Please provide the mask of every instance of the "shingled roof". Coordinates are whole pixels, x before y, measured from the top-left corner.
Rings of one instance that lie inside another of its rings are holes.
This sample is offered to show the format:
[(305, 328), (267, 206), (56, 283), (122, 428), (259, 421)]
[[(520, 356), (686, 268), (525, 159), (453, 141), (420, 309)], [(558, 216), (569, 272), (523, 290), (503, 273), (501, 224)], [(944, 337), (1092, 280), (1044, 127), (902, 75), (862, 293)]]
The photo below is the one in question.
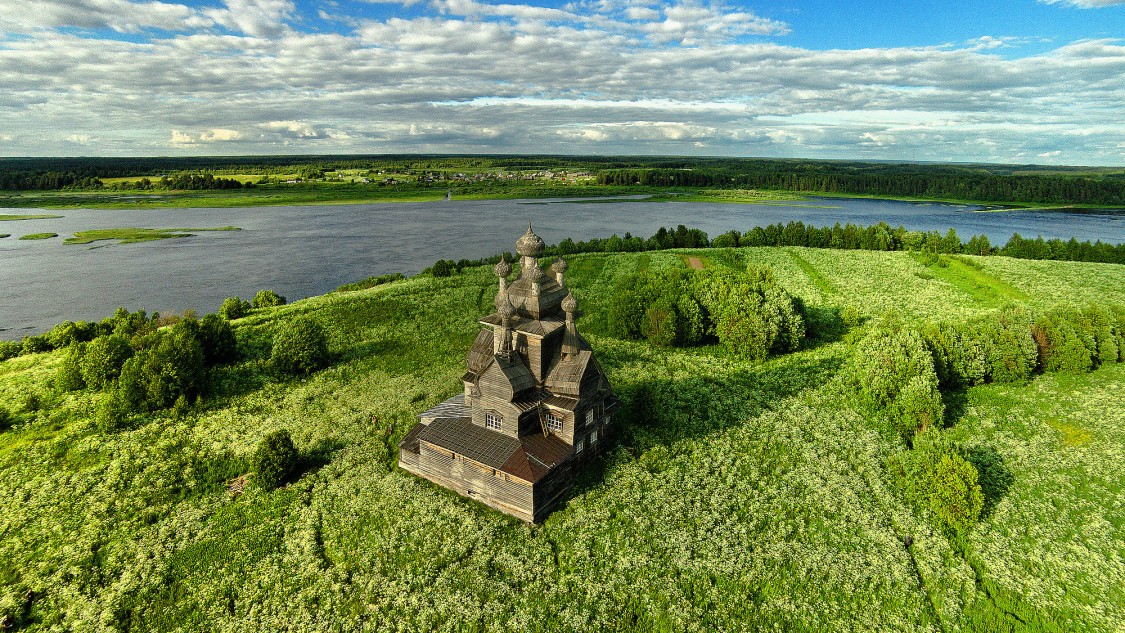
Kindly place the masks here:
[(465, 457), (469, 459), (532, 483), (537, 481), (565, 459), (573, 451), (570, 446), (556, 437), (539, 434), (524, 436), (518, 439), (474, 425), (469, 418), (439, 418), (427, 426), (420, 426), (416, 437), (410, 438), (414, 431), (404, 438), (404, 444), (411, 438), (415, 445), (419, 442), (426, 442)]

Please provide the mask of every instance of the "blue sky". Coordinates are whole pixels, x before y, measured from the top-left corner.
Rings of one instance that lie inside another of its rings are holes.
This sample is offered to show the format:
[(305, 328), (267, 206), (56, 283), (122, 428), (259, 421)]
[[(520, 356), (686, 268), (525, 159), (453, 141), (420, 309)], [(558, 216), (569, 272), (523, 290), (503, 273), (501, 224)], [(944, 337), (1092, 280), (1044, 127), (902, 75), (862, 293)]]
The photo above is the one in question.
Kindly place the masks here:
[(837, 2), (782, 0), (747, 2), (608, 0), (524, 3), (465, 0), (0, 0), (0, 155), (141, 155), (428, 152), (606, 154), (680, 154), (1096, 165), (1125, 165), (1125, 0), (1000, 0), (992, 2)]

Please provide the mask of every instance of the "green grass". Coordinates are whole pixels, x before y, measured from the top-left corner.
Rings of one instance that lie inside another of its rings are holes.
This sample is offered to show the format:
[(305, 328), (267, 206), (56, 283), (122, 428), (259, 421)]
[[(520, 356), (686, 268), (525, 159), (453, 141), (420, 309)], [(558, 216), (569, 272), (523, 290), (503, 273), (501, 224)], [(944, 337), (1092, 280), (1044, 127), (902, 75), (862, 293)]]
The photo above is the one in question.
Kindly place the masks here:
[(5, 233), (0, 233), (0, 239), (10, 237), (11, 234)]
[[(841, 630), (908, 631), (1030, 630), (1107, 631), (1125, 621), (1125, 499), (1118, 461), (1125, 447), (1125, 363), (1079, 376), (1043, 375), (1026, 385), (987, 385), (967, 391), (947, 433), (967, 447), (993, 450), (1012, 477), (964, 544), (951, 543), (895, 496), (884, 463), (904, 447), (854, 411), (833, 378), (852, 351), (845, 338), (754, 365), (712, 348), (665, 350), (604, 336), (605, 296), (631, 272), (685, 266), (683, 256), (703, 252), (709, 266), (770, 265), (780, 282), (814, 306), (829, 308), (853, 302), (868, 317), (898, 306), (912, 323), (960, 319), (994, 310), (974, 286), (914, 274), (930, 270), (908, 254), (749, 247), (745, 249), (580, 255), (568, 258), (567, 284), (580, 301), (580, 323), (624, 405), (611, 448), (545, 523), (531, 527), (396, 469), (397, 445), (419, 412), (460, 391), (464, 357), (497, 288), (489, 266), (441, 279), (419, 277), (258, 311), (235, 323), (244, 359), (215, 373), (209, 398), (182, 419), (160, 412), (117, 434), (98, 434), (90, 418), (101, 394), (55, 392), (50, 385), (62, 353), (24, 356), (0, 363), (0, 404), (15, 413), (16, 427), (0, 434), (0, 612), (20, 606), (28, 588), (36, 590), (28, 630), (445, 630), (582, 631)], [(1120, 266), (992, 258), (983, 261), (982, 272), (1023, 292), (1032, 307), (1050, 306), (1065, 296), (1125, 303)], [(275, 328), (301, 314), (327, 323), (336, 363), (306, 379), (280, 379), (262, 364)], [(227, 492), (263, 435), (288, 427), (301, 451), (328, 455), (278, 491)], [(654, 402), (647, 419), (629, 412), (642, 388)], [(39, 393), (44, 406), (25, 412), (26, 394)], [(809, 268), (836, 292), (823, 292)]]
[(41, 214), (0, 214), (0, 221), (15, 221), (39, 219), (54, 219), (64, 217), (59, 215)]
[(232, 226), (213, 228), (177, 228), (163, 229), (141, 228), (120, 228), (96, 229), (76, 232), (73, 237), (65, 239), (63, 244), (86, 244), (106, 240), (116, 240), (121, 244), (126, 244), (168, 239), (191, 237), (197, 232), (214, 231), (237, 231), (242, 229)]
[(53, 238), (58, 237), (58, 233), (48, 232), (43, 232), (39, 233), (33, 233), (24, 235), (19, 238), (21, 240), (40, 240)]

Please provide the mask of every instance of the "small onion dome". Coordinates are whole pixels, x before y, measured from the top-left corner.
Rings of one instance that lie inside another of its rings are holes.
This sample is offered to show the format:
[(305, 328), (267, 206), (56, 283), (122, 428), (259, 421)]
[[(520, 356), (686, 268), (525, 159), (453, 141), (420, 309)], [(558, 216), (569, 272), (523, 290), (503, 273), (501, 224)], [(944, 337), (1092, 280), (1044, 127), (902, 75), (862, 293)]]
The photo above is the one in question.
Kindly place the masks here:
[(568, 292), (567, 296), (563, 300), (561, 304), (562, 309), (567, 313), (573, 313), (577, 310), (578, 304), (577, 299), (572, 295), (574, 294)]
[(498, 308), (498, 312), (502, 319), (506, 321), (512, 318), (516, 312), (514, 307), (505, 295), (501, 304)]
[(552, 267), (556, 272), (560, 273), (564, 273), (568, 269), (568, 265), (566, 261), (560, 257), (553, 262)]
[(506, 261), (506, 257), (502, 255), (502, 259), (494, 266), (494, 271), (497, 276), (503, 278), (507, 278), (510, 274), (512, 269), (510, 264)]
[(519, 254), (524, 257), (537, 257), (543, 252), (545, 245), (542, 239), (533, 232), (530, 222), (527, 232), (520, 238), (516, 241), (516, 249)]
[(531, 282), (536, 283), (541, 282), (545, 278), (545, 274), (542, 269), (537, 266), (532, 266), (527, 272), (527, 276)]

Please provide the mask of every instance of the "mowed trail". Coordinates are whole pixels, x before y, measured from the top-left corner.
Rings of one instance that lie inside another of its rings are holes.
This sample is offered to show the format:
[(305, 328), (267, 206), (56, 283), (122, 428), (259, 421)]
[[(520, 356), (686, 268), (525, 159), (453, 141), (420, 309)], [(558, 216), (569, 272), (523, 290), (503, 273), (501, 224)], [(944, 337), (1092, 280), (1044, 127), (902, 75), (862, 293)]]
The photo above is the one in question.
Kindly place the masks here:
[(704, 267), (703, 263), (700, 258), (693, 256), (688, 256), (688, 264), (689, 268), (697, 270), (702, 270)]

